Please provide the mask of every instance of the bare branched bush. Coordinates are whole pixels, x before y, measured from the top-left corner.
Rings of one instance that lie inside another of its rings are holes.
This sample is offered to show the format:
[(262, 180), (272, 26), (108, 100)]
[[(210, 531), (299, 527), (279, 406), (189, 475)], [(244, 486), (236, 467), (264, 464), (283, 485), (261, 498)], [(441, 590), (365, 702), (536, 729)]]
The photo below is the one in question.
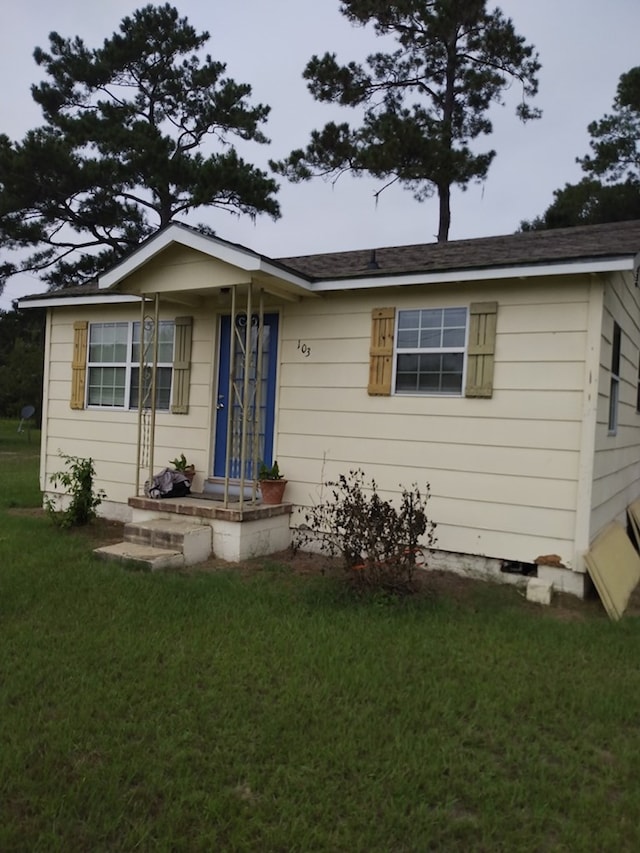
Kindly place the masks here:
[(349, 583), (359, 590), (373, 589), (391, 593), (405, 593), (413, 591), (415, 568), (426, 564), (426, 552), (435, 545), (435, 523), (427, 519), (426, 506), (430, 496), (429, 484), (421, 491), (415, 483), (410, 489), (402, 487), (399, 509), (380, 497), (375, 479), (366, 482), (363, 470), (357, 469), (324, 484), (330, 491), (330, 498), (304, 512), (304, 525), (297, 530), (295, 543), (297, 547), (319, 549), (330, 556), (341, 556)]

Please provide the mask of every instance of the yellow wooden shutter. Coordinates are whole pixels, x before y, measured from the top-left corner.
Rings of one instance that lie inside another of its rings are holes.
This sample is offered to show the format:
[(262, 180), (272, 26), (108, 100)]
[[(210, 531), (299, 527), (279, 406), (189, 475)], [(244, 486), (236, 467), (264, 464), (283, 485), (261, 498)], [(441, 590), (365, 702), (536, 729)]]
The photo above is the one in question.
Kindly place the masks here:
[(465, 396), (488, 398), (492, 397), (493, 389), (494, 359), (498, 302), (486, 302), (484, 303), (471, 303), (470, 308), (470, 317), (466, 383)]
[(193, 317), (188, 316), (175, 318), (175, 333), (173, 375), (173, 399), (171, 410), (172, 414), (187, 414), (189, 407), (190, 377)]
[(85, 391), (86, 381), (88, 325), (87, 321), (76, 321), (73, 326), (74, 330), (72, 372), (70, 407), (72, 409), (83, 409), (85, 405)]
[(369, 377), (368, 390), (369, 395), (387, 396), (391, 394), (395, 316), (395, 307), (373, 309), (372, 316)]

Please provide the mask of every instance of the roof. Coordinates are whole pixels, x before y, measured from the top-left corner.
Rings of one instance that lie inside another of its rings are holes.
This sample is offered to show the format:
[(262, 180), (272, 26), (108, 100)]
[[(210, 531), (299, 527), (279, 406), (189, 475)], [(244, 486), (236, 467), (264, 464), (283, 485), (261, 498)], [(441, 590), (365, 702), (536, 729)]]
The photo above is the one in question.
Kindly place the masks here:
[[(466, 270), (599, 259), (610, 257), (634, 256), (640, 252), (640, 220), (600, 225), (526, 232), (503, 236), (362, 250), (279, 258), (276, 262), (317, 281), (329, 279), (452, 270)], [(378, 265), (372, 268), (372, 260)]]
[(60, 299), (71, 302), (78, 298), (101, 298), (119, 295), (112, 287), (138, 265), (155, 256), (172, 241), (178, 241), (256, 272), (260, 271), (287, 278), (310, 290), (331, 288), (331, 281), (344, 288), (351, 279), (354, 286), (414, 283), (413, 277), (422, 274), (431, 278), (438, 273), (442, 282), (459, 276), (470, 281), (476, 270), (479, 277), (487, 277), (481, 271), (529, 268), (530, 274), (537, 267), (549, 273), (549, 268), (579, 263), (593, 263), (593, 270), (607, 268), (606, 260), (635, 258), (640, 252), (640, 220), (589, 226), (526, 232), (502, 236), (317, 254), (271, 259), (242, 246), (207, 235), (185, 225), (174, 223), (146, 240), (131, 254), (102, 276), (100, 282), (22, 298), (20, 302)]

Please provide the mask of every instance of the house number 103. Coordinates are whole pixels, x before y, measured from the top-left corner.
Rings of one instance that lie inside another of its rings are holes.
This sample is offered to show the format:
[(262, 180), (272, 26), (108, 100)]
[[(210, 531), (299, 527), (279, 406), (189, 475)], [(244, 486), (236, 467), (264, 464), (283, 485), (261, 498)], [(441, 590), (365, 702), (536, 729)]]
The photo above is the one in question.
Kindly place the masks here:
[(299, 340), (298, 341), (297, 349), (301, 351), (302, 355), (307, 358), (311, 355), (311, 347), (305, 343), (304, 343)]

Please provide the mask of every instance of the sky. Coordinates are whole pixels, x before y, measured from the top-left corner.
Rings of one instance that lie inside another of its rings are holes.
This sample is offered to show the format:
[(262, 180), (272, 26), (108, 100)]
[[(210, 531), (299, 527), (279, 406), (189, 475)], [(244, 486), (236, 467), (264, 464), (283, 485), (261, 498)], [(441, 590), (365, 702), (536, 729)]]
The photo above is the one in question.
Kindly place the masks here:
[[(582, 172), (575, 160), (589, 151), (587, 125), (610, 111), (620, 74), (640, 64), (640, 2), (633, 0), (504, 0), (496, 4), (513, 21), (517, 32), (538, 49), (541, 65), (539, 94), (533, 103), (543, 110), (542, 119), (522, 125), (514, 113), (521, 91), (515, 85), (505, 94), (505, 106), (492, 108), (493, 133), (477, 149), (498, 151), (485, 182), (453, 193), (450, 240), (514, 233), (521, 221), (541, 214), (552, 201), (553, 190), (581, 179)], [(311, 55), (335, 52), (339, 61), (361, 60), (381, 47), (371, 28), (353, 27), (339, 12), (339, 0), (177, 0), (173, 3), (198, 31), (206, 30), (212, 36), (205, 50), (215, 59), (226, 63), (229, 77), (252, 86), (252, 101), (271, 105), (271, 115), (264, 129), (272, 144), (247, 146), (240, 153), (260, 168), (268, 169), (268, 159), (283, 159), (292, 149), (306, 146), (311, 131), (332, 120), (354, 122), (355, 111), (314, 101), (301, 74)], [(273, 258), (311, 253), (430, 242), (436, 240), (438, 207), (436, 197), (419, 204), (409, 191), (393, 186), (374, 201), (381, 182), (344, 176), (335, 184), (318, 179), (294, 185), (279, 177), (281, 219), (236, 217), (222, 211), (201, 208), (184, 220), (194, 225), (205, 222), (220, 236)], [(80, 36), (88, 47), (97, 47), (118, 28), (121, 19), (145, 3), (109, 0), (97, 3), (84, 0), (23, 0), (5, 4), (0, 40), (0, 131), (16, 141), (42, 121), (38, 106), (31, 99), (30, 86), (45, 78), (32, 56), (35, 47), (49, 48), (48, 34), (54, 30), (64, 37)], [(0, 299), (0, 308), (7, 310), (15, 298), (45, 289), (35, 276), (22, 275), (10, 281)]]

